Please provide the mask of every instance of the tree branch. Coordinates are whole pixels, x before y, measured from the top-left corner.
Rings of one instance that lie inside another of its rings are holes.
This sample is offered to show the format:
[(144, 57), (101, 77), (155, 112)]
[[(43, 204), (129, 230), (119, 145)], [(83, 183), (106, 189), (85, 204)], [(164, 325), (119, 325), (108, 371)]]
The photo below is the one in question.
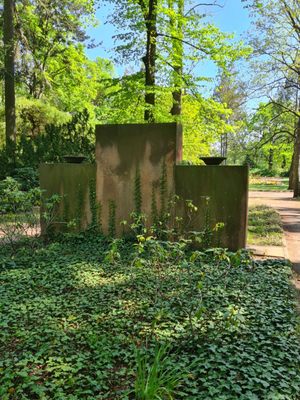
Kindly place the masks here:
[(285, 110), (286, 110), (294, 115), (298, 118), (300, 117), (300, 113), (274, 100), (270, 97), (268, 96), (269, 100), (270, 98), (270, 103), (268, 103), (268, 105), (273, 104), (277, 105)]
[(175, 40), (177, 40), (183, 43), (200, 51), (207, 55), (211, 55), (212, 54), (208, 51), (187, 41), (183, 39), (179, 38), (175, 36), (161, 33), (157, 33), (157, 36), (166, 37)]
[(213, 2), (215, 3), (201, 3), (197, 4), (188, 10), (184, 15), (184, 17), (188, 16), (193, 10), (201, 6), (214, 6), (222, 8), (225, 6), (223, 5), (221, 5), (216, 2), (218, 1)]

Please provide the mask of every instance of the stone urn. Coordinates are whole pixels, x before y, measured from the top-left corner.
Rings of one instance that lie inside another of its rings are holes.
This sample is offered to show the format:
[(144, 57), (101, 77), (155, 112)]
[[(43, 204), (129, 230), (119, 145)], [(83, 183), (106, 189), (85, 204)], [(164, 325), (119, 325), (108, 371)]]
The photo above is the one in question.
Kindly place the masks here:
[(226, 161), (226, 157), (199, 157), (200, 160), (205, 161), (203, 162), (207, 165), (220, 165), (225, 159)]
[(84, 161), (86, 160), (86, 156), (82, 155), (66, 155), (62, 157), (64, 159), (66, 163), (73, 163), (80, 164)]

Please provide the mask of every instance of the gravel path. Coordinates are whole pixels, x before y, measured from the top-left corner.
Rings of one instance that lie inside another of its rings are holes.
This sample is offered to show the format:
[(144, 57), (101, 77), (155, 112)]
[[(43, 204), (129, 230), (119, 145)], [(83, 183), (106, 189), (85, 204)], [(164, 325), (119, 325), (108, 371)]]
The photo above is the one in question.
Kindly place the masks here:
[(249, 205), (258, 205), (263, 204), (275, 208), (280, 215), (282, 220), (288, 256), (291, 262), (293, 263), (295, 271), (300, 274), (300, 200), (292, 197), (293, 196), (292, 192), (273, 192), (251, 191), (249, 193)]

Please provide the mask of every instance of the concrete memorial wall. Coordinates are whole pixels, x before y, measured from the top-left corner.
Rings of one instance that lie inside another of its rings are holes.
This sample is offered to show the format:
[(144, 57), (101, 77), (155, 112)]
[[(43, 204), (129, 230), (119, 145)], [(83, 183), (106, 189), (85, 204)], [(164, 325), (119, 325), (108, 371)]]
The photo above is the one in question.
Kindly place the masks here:
[[(54, 221), (53, 228), (57, 231), (67, 231), (73, 224), (73, 230), (85, 230), (91, 223), (93, 210), (95, 205), (91, 204), (93, 196), (92, 191), (95, 190), (96, 174), (96, 170), (95, 165), (89, 164), (63, 163), (57, 163), (53, 164), (41, 164), (39, 169), (40, 183), (41, 188), (44, 192), (43, 196), (45, 199), (57, 194), (61, 196), (61, 200), (57, 209), (54, 214)], [(42, 233), (46, 225), (42, 223)], [(43, 218), (40, 219), (43, 223)]]
[(177, 165), (175, 171), (175, 178), (176, 194), (185, 199), (190, 199), (197, 207), (199, 211), (193, 218), (191, 222), (191, 230), (199, 231), (203, 228), (204, 220), (208, 217), (211, 228), (215, 227), (219, 223), (224, 223), (224, 227), (213, 235), (213, 245), (219, 247), (225, 247), (231, 250), (235, 250), (245, 247), (246, 243), (247, 222), (248, 200), (248, 168), (243, 166), (210, 166), (183, 166)]
[[(147, 224), (151, 225), (151, 215), (154, 203), (158, 210), (167, 206), (167, 202), (173, 194), (178, 194), (183, 200), (192, 200), (199, 210), (190, 222), (188, 229), (202, 231), (209, 211), (209, 219), (211, 228), (218, 222), (224, 223), (224, 227), (216, 236), (214, 244), (234, 250), (245, 247), (246, 241), (248, 184), (248, 168), (239, 166), (190, 166), (180, 165), (182, 154), (182, 132), (181, 125), (173, 123), (166, 124), (144, 124), (100, 125), (96, 126), (96, 165), (86, 163), (80, 164), (68, 163), (44, 164), (40, 166), (40, 185), (45, 191), (45, 197), (57, 193), (63, 196), (57, 215), (56, 230), (65, 230), (69, 221), (76, 221), (77, 230), (83, 230), (92, 225), (98, 224), (104, 234), (115, 234), (119, 237), (125, 229), (120, 223), (125, 220), (130, 224), (132, 211), (142, 212), (147, 215)], [(187, 224), (186, 208), (182, 206), (178, 211)]]
[(175, 193), (174, 169), (177, 162), (181, 160), (182, 138), (181, 126), (174, 123), (166, 124), (146, 124), (100, 125), (96, 127), (96, 153), (97, 175), (96, 185), (97, 199), (102, 205), (102, 223), (104, 233), (108, 233), (110, 208), (115, 207), (116, 219), (116, 233), (120, 234), (123, 229), (118, 222), (123, 220), (130, 221), (130, 214), (138, 208), (134, 197), (140, 195), (135, 191), (140, 190), (141, 198), (141, 211), (149, 217), (151, 213), (151, 204), (154, 196), (158, 208), (160, 208), (160, 182), (162, 175), (166, 174), (166, 198)]

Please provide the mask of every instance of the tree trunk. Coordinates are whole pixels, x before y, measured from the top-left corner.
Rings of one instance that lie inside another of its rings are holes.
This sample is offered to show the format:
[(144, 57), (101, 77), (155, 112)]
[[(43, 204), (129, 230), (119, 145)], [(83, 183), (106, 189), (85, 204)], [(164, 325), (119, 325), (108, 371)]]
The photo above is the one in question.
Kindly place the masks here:
[(294, 154), (295, 159), (293, 164), (294, 184), (294, 197), (299, 197), (300, 195), (300, 159), (299, 161), (300, 155), (300, 118), (299, 116), (296, 131), (295, 145)]
[(228, 135), (229, 134), (225, 133), (221, 135), (221, 156), (223, 157), (227, 157), (228, 149)]
[(180, 116), (182, 112), (182, 89), (180, 88), (178, 88), (172, 92), (172, 96), (173, 102), (172, 107), (170, 111), (171, 115), (176, 116)]
[(5, 119), (6, 125), (5, 129), (6, 141), (6, 149), (9, 156), (10, 157), (14, 158), (14, 149), (16, 142), (16, 122), (15, 99), (15, 59), (14, 36), (14, 0), (4, 0), (3, 21), (3, 39), (5, 52), (4, 61), (5, 98)]
[(157, 0), (149, 0), (149, 8), (147, 14), (144, 15), (147, 33), (146, 50), (146, 55), (143, 60), (145, 67), (145, 105), (144, 120), (148, 122), (154, 122), (154, 117), (155, 95), (155, 78), (156, 56), (157, 27), (156, 25), (157, 21)]
[(295, 157), (296, 141), (294, 141), (294, 145), (292, 158), (290, 167), (289, 172), (289, 184), (288, 188), (289, 190), (293, 190), (294, 188), (294, 167)]
[[(295, 178), (296, 180), (295, 172), (297, 167), (294, 164), (296, 161), (297, 145), (297, 135), (298, 123), (298, 119), (295, 124), (294, 135), (293, 152), (291, 164), (289, 172), (289, 185), (288, 189), (290, 190), (294, 190), (295, 184)], [(295, 110), (297, 110), (298, 106), (298, 95), (296, 101), (296, 106)]]
[[(170, 111), (171, 115), (176, 116), (180, 116), (182, 112), (182, 85), (183, 63), (183, 26), (184, 4), (184, 0), (177, 0), (177, 18), (173, 18), (171, 15), (170, 21), (171, 35), (172, 37), (175, 33), (175, 37), (182, 40), (173, 39), (172, 46), (172, 58), (171, 60), (173, 68), (173, 81), (174, 89), (172, 93), (172, 107)], [(169, 8), (174, 10), (174, 0), (169, 0)]]
[(271, 148), (269, 149), (268, 162), (268, 169), (271, 173), (273, 170), (273, 166), (274, 152), (273, 148)]

